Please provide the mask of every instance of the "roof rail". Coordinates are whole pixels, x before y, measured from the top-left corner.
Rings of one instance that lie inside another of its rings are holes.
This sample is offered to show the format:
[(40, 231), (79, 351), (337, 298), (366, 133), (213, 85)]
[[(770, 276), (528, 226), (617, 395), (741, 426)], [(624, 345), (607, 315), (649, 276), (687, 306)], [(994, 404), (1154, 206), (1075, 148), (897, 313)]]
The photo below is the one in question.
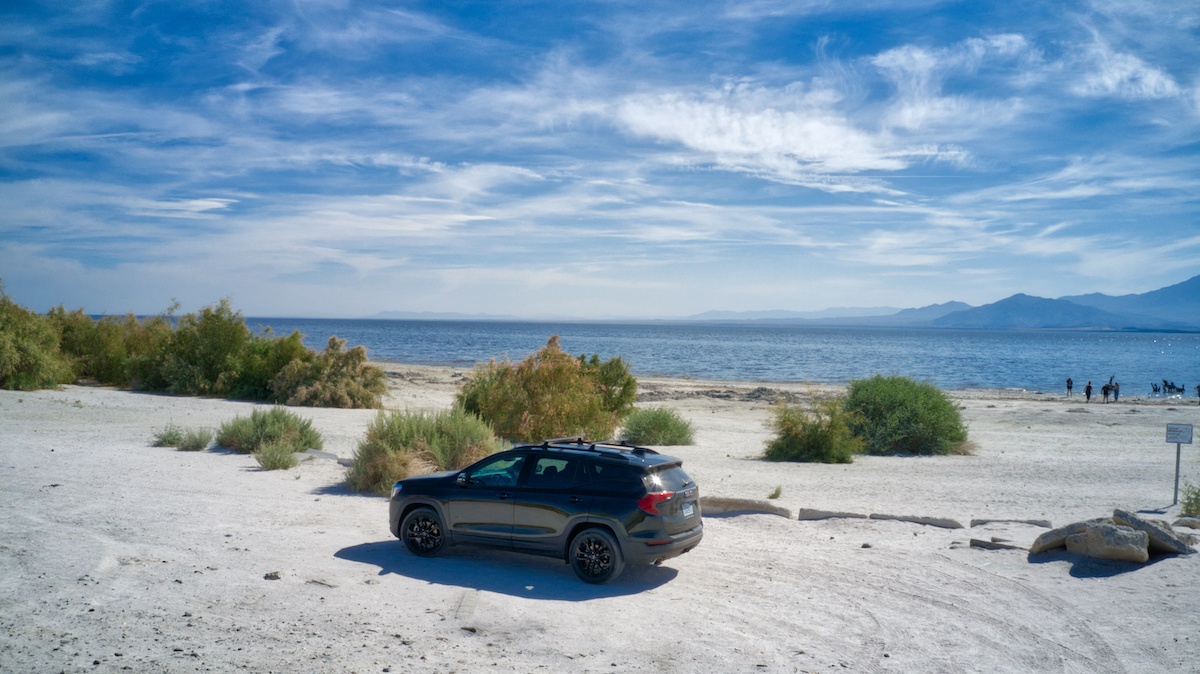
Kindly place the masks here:
[(598, 451), (602, 449), (612, 449), (620, 451), (628, 451), (636, 455), (659, 454), (655, 450), (631, 444), (625, 439), (618, 439), (598, 441), (591, 441), (579, 436), (543, 440), (540, 447), (548, 449), (553, 445), (577, 445), (581, 449), (587, 449), (593, 451)]

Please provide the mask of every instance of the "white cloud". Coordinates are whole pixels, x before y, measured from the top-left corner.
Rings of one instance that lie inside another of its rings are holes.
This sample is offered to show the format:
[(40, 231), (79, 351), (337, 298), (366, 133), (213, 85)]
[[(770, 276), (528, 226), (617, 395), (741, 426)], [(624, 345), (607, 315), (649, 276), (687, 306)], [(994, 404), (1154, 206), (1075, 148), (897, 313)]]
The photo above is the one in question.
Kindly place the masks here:
[(1072, 93), (1085, 97), (1114, 97), (1133, 100), (1149, 100), (1178, 97), (1181, 93), (1181, 89), (1171, 76), (1160, 68), (1152, 66), (1133, 54), (1118, 52), (1112, 49), (1097, 36), (1084, 55), (1083, 65), (1087, 72), (1071, 88)]

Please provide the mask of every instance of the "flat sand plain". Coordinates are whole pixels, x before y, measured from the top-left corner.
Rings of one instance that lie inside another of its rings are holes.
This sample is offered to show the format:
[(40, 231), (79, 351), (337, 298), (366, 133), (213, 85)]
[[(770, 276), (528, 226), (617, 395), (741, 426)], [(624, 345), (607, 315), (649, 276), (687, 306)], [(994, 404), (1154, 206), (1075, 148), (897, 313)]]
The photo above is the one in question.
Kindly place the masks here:
[[(1123, 510), (1161, 509), (1163, 519), (1174, 520), (1175, 446), (1164, 442), (1167, 422), (1200, 424), (1197, 400), (1125, 398), (1118, 404), (1006, 390), (952, 392), (969, 427), (974, 455), (931, 458), (860, 457), (851, 465), (772, 464), (761, 460), (772, 402), (837, 394), (839, 386), (647, 379), (641, 381), (642, 405), (672, 406), (696, 425), (696, 445), (670, 448), (708, 496), (762, 499), (779, 486), (783, 508), (949, 518), (964, 524), (963, 530), (871, 518), (800, 521), (767, 514), (705, 515), (705, 539), (696, 550), (661, 566), (631, 569), (609, 586), (586, 586), (561, 561), (454, 547), (435, 560), (414, 558), (388, 533), (386, 499), (346, 492), (338, 462), (315, 458), (290, 471), (262, 472), (251, 457), (218, 449), (192, 453), (152, 447), (153, 434), (168, 424), (212, 428), (254, 407), (247, 403), (141, 394), (83, 385), (36, 393), (0, 391), (0, 671), (5, 672), (812, 672), (1200, 672), (1200, 555), (1155, 557), (1149, 565), (1094, 561), (1061, 552), (1031, 558), (1021, 551), (970, 548), (971, 538), (1027, 546), (1044, 528), (1009, 521), (971, 526), (972, 520), (1048, 520), (1056, 526)], [(390, 374), (389, 409), (430, 410), (447, 408), (464, 373), (447, 368), (385, 364)], [(324, 435), (327, 451), (349, 458), (375, 411), (296, 409)], [(1200, 484), (1200, 445), (1183, 446), (1182, 479)]]

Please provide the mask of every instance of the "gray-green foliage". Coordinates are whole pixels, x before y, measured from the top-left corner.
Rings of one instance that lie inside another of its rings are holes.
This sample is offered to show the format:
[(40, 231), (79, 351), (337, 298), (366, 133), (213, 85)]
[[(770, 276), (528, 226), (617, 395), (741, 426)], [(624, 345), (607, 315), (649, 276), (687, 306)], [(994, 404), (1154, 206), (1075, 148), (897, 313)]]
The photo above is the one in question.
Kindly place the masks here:
[(1186, 483), (1183, 489), (1183, 497), (1181, 503), (1181, 513), (1186, 516), (1196, 517), (1200, 516), (1200, 486), (1195, 485), (1190, 483)]
[(498, 450), (500, 446), (490, 426), (474, 414), (456, 406), (450, 410), (430, 413), (416, 412), (380, 412), (368, 428), (364, 439), (360, 441), (346, 478), (348, 486), (354, 490), (386, 494), (395, 481), (413, 475), (439, 470), (458, 469)]
[(854, 435), (851, 429), (852, 416), (844, 408), (841, 400), (818, 401), (811, 412), (797, 406), (782, 404), (775, 408), (771, 424), (776, 434), (767, 444), (765, 458), (772, 461), (813, 462), (826, 463), (851, 463), (855, 455), (863, 450), (863, 441)]
[(0, 388), (20, 390), (34, 390), (53, 387), (73, 381), (74, 375), (71, 361), (60, 352), (60, 338), (50, 324), (40, 316), (14, 303), (4, 291), (0, 283)]
[(271, 440), (260, 445), (258, 449), (253, 452), (253, 456), (263, 470), (286, 470), (295, 467), (298, 463), (294, 449), (288, 442), (281, 440)]
[(220, 425), (216, 436), (217, 444), (223, 447), (244, 452), (255, 452), (268, 443), (281, 443), (289, 448), (293, 452), (302, 452), (309, 448), (320, 449), (324, 446), (322, 437), (312, 426), (311, 419), (304, 419), (287, 409), (279, 406), (275, 406), (267, 410), (254, 409), (249, 417), (237, 416), (233, 419)]
[(165, 428), (155, 434), (153, 446), (162, 447), (173, 447), (185, 451), (200, 451), (205, 449), (213, 439), (213, 431), (203, 428), (185, 429), (175, 424), (168, 424)]
[(967, 439), (967, 431), (958, 409), (943, 392), (930, 384), (916, 381), (907, 377), (877, 375), (868, 379), (855, 380), (851, 382), (845, 404), (846, 410), (852, 414), (851, 427), (855, 435), (863, 439), (866, 452), (873, 454), (950, 454), (964, 451)]
[(625, 420), (622, 434), (622, 438), (634, 444), (665, 446), (693, 444), (694, 429), (691, 423), (685, 419), (675, 410), (664, 407), (634, 409)]

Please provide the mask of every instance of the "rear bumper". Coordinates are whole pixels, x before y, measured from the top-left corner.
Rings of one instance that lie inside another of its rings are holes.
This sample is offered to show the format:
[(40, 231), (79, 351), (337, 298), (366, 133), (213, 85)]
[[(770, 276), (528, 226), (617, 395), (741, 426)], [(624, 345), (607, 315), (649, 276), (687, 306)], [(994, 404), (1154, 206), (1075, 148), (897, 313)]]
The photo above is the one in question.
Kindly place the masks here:
[(653, 564), (679, 556), (690, 551), (699, 544), (703, 536), (703, 525), (699, 524), (694, 528), (687, 531), (672, 535), (662, 535), (651, 538), (647, 537), (632, 537), (622, 551), (625, 557), (626, 563), (634, 565)]

